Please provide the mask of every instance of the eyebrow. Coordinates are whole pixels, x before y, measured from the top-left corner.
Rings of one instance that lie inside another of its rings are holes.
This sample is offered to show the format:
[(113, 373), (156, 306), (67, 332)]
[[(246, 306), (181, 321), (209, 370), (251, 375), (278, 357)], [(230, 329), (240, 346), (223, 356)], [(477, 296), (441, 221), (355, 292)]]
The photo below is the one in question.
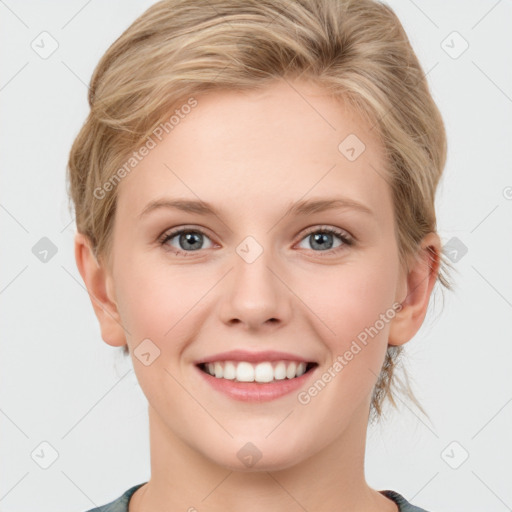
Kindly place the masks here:
[[(300, 200), (293, 203), (286, 211), (284, 215), (307, 215), (334, 209), (349, 209), (356, 210), (374, 216), (374, 212), (370, 208), (363, 204), (348, 198), (342, 197), (336, 197), (334, 198), (329, 198), (305, 200)], [(139, 219), (149, 214), (150, 212), (161, 209), (176, 209), (181, 211), (203, 215), (210, 215), (219, 216), (219, 212), (210, 204), (204, 201), (181, 199), (176, 199), (164, 198), (150, 201), (139, 215)]]

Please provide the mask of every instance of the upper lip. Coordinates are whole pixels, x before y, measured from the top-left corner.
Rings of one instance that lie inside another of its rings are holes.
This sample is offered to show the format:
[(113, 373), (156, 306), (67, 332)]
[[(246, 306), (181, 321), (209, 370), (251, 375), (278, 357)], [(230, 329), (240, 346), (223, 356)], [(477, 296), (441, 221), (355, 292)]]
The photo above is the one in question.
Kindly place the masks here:
[(196, 365), (206, 363), (210, 363), (218, 361), (243, 361), (256, 363), (259, 362), (285, 360), (294, 361), (307, 363), (315, 361), (306, 359), (298, 355), (276, 351), (269, 351), (251, 352), (243, 350), (234, 350), (220, 353), (203, 358), (195, 362)]

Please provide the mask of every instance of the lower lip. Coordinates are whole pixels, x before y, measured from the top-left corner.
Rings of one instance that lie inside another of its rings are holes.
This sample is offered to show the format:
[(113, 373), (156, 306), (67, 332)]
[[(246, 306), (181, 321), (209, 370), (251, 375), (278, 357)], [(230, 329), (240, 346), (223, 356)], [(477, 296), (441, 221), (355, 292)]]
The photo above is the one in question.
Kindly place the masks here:
[(216, 390), (228, 396), (233, 399), (246, 402), (264, 402), (273, 400), (298, 390), (311, 376), (315, 371), (318, 366), (314, 367), (299, 377), (291, 379), (285, 379), (266, 383), (250, 382), (240, 382), (232, 380), (215, 377), (205, 372), (196, 366), (197, 370), (207, 382)]

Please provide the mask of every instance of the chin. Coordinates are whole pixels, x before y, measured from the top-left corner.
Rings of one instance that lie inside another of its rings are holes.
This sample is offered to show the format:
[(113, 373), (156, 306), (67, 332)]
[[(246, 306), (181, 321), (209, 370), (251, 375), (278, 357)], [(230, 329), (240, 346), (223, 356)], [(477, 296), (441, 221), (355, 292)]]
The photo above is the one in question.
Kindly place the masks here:
[[(221, 453), (210, 454), (204, 453), (213, 462), (218, 465), (235, 472), (249, 472), (278, 471), (287, 469), (299, 463), (302, 459), (299, 455), (299, 450), (290, 447), (286, 447), (281, 444), (280, 448), (262, 440), (260, 447), (256, 444), (249, 441), (245, 441), (241, 443), (234, 443), (241, 448), (226, 447)], [(264, 443), (265, 447), (261, 447)]]

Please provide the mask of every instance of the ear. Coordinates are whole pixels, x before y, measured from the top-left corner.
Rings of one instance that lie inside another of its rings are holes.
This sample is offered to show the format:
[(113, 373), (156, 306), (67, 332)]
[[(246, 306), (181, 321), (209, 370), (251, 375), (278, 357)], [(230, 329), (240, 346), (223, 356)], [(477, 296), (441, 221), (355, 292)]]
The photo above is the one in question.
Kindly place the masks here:
[(89, 238), (84, 234), (77, 232), (75, 235), (75, 258), (77, 266), (87, 289), (93, 308), (100, 325), (102, 338), (106, 343), (112, 346), (122, 346), (126, 344), (126, 339), (115, 299), (113, 288), (113, 280), (106, 268), (98, 262), (93, 252)]
[(401, 302), (402, 306), (391, 322), (388, 343), (390, 345), (403, 345), (412, 338), (420, 328), (425, 318), (431, 293), (438, 276), (442, 246), (439, 236), (432, 232), (424, 237), (414, 258), (410, 260), (409, 270), (406, 276), (401, 276), (402, 282), (400, 287), (401, 293), (397, 298), (397, 302)]

